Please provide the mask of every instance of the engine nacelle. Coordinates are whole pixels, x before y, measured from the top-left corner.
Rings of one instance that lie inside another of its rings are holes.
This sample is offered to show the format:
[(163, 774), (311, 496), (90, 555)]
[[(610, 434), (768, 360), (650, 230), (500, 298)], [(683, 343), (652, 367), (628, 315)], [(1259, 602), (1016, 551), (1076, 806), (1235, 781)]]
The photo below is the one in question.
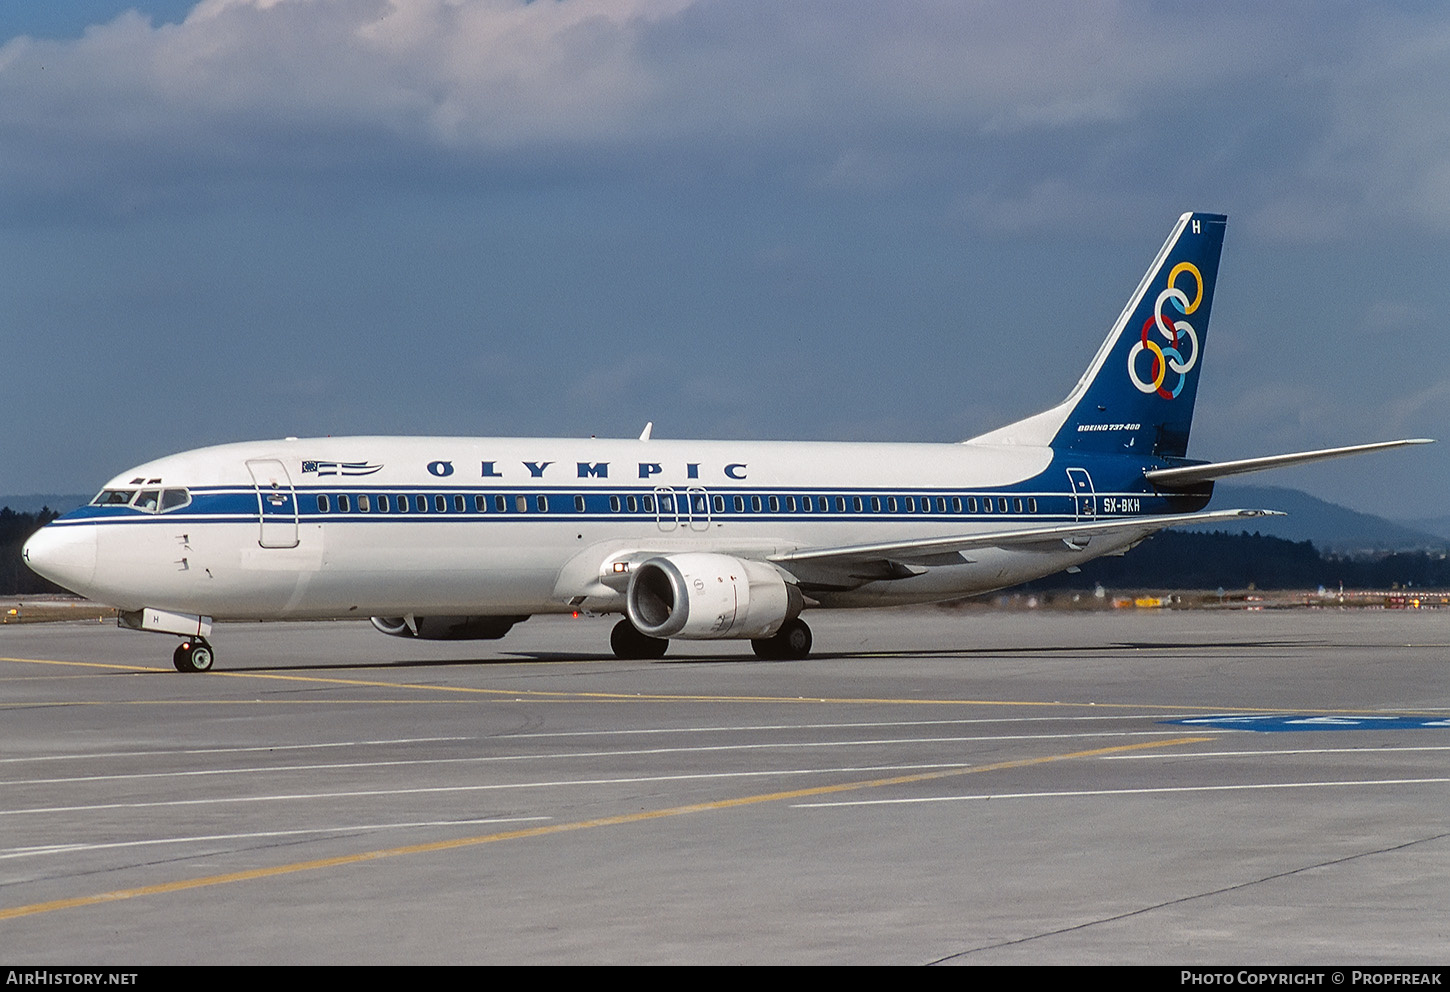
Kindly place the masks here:
[(651, 637), (690, 639), (753, 639), (773, 636), (784, 622), (799, 615), (803, 604), (799, 587), (789, 583), (771, 565), (720, 554), (699, 552), (675, 554), (648, 559), (634, 568), (626, 595), (627, 616), (639, 631)]
[(392, 636), (417, 638), (427, 640), (489, 640), (502, 638), (515, 624), (527, 620), (529, 616), (443, 616), (417, 617), (411, 615), (404, 617), (370, 617), (371, 623), (378, 631)]

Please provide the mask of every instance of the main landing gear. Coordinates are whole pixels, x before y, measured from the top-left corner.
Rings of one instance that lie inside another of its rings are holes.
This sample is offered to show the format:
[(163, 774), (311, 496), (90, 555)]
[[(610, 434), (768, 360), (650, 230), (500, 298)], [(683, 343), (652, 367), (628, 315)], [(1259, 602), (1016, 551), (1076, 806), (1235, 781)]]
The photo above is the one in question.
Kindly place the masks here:
[(793, 660), (805, 658), (809, 654), (812, 644), (812, 634), (807, 624), (798, 618), (794, 618), (785, 622), (777, 633), (769, 638), (755, 639), (750, 642), (756, 655), (762, 659), (779, 660)]
[(173, 655), (174, 666), (179, 672), (190, 673), (209, 671), (213, 667), (214, 659), (213, 649), (205, 639), (198, 637), (193, 637), (185, 640), (177, 647)]
[(611, 633), (610, 641), (611, 647), (616, 656), (622, 659), (658, 659), (665, 655), (669, 643), (667, 639), (656, 638), (648, 636), (639, 631), (627, 618), (616, 624)]
[[(805, 658), (809, 654), (812, 644), (812, 634), (807, 624), (796, 617), (785, 622), (773, 637), (752, 640), (751, 645), (757, 657), (772, 660), (793, 660)], [(615, 655), (622, 659), (657, 659), (665, 656), (669, 643), (668, 639), (655, 638), (643, 634), (626, 618), (616, 624), (611, 633), (610, 642)]]

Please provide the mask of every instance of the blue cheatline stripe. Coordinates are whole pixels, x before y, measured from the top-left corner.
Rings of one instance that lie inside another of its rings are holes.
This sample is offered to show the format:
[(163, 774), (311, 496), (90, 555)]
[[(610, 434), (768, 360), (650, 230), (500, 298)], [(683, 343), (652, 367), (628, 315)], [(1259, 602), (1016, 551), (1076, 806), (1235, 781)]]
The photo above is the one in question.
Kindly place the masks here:
[[(635, 487), (503, 486), (423, 486), (335, 485), (297, 488), (281, 508), (269, 508), (264, 517), (280, 524), (292, 519), (309, 522), (453, 520), (460, 519), (547, 520), (597, 523), (653, 520), (678, 525), (753, 521), (775, 523), (807, 520), (872, 522), (949, 520), (976, 524), (1033, 522), (1047, 524), (1078, 521), (1079, 494), (1018, 489), (964, 491), (924, 487), (910, 490), (865, 488), (861, 489), (639, 486)], [(149, 513), (127, 506), (84, 506), (57, 522), (62, 524), (239, 523), (258, 520), (258, 493), (254, 487), (230, 485), (190, 488), (191, 503), (162, 513)], [(1094, 492), (1100, 511), (1104, 500), (1131, 500), (1137, 513), (1097, 512), (1098, 519), (1125, 519), (1156, 512), (1170, 512), (1166, 499), (1133, 492)], [(356, 509), (357, 500), (364, 495), (374, 502), (385, 495), (393, 500), (427, 498), (429, 509), (405, 512)], [(1016, 509), (1017, 503), (1036, 500), (1038, 510)], [(803, 509), (806, 498), (823, 504), (822, 508)], [(338, 508), (339, 499), (346, 496), (352, 505), (345, 511)], [(432, 503), (438, 496), (448, 500), (441, 512)], [(984, 510), (1008, 500), (1011, 509)], [(462, 511), (452, 504), (457, 497), (467, 498)], [(521, 496), (529, 501), (522, 512), (515, 504)], [(548, 498), (548, 510), (538, 509), (539, 498)], [(318, 507), (320, 496), (330, 503), (326, 512)], [(585, 509), (575, 509), (575, 498), (585, 499)], [(479, 496), (487, 502), (481, 511), (474, 502)], [(691, 505), (702, 498), (710, 504), (703, 508)], [(501, 511), (495, 504), (500, 497), (508, 504)], [(629, 500), (637, 501), (637, 509), (627, 509)], [(615, 510), (608, 504), (617, 500), (622, 506)], [(736, 498), (746, 505), (735, 509)], [(869, 508), (874, 499), (881, 509)]]

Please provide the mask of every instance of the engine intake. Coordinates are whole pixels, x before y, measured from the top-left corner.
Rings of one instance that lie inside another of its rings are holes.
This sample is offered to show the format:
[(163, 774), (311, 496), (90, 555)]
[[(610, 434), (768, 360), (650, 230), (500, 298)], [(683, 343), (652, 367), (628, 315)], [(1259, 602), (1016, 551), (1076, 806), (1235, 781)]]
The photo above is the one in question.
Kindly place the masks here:
[(654, 638), (707, 639), (758, 639), (773, 636), (786, 621), (799, 615), (804, 601), (798, 587), (785, 581), (778, 571), (766, 563), (739, 559), (728, 555), (700, 552), (669, 555), (649, 559), (634, 568), (626, 595), (626, 610), (631, 623), (642, 633)]
[(411, 637), (427, 640), (488, 640), (499, 639), (506, 635), (513, 625), (527, 620), (529, 616), (450, 616), (410, 617), (370, 617), (371, 623), (379, 632), (398, 637)]

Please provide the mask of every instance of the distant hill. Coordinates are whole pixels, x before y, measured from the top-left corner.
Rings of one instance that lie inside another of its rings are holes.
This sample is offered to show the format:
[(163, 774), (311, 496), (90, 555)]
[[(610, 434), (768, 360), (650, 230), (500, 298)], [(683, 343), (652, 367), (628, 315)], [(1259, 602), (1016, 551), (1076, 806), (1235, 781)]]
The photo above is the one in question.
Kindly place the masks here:
[(89, 502), (93, 497), (94, 493), (82, 495), (74, 494), (45, 494), (0, 496), (0, 508), (7, 507), (18, 513), (36, 513), (46, 507), (59, 513), (67, 512)]
[(1445, 516), (1397, 521), (1407, 527), (1428, 532), (1450, 542), (1450, 515)]
[(1207, 590), (1214, 589), (1313, 589), (1317, 587), (1373, 590), (1410, 589), (1450, 589), (1450, 559), (1441, 552), (1412, 551), (1357, 556), (1322, 554), (1308, 541), (1295, 542), (1254, 533), (1233, 534), (1180, 532), (1170, 529), (1162, 532), (1121, 557), (1105, 557), (1085, 562), (1078, 573), (1057, 573), (1019, 587), (1021, 591), (1084, 590), (1100, 585), (1107, 588)]
[(64, 590), (44, 579), (24, 565), (21, 558), (21, 549), (25, 541), (35, 530), (53, 517), (35, 512), (17, 512), (7, 507), (0, 507), (0, 594), (62, 593)]
[[(1320, 550), (1347, 553), (1362, 551), (1396, 551), (1446, 548), (1450, 540), (1441, 534), (1354, 510), (1316, 498), (1298, 490), (1286, 488), (1219, 483), (1208, 509), (1255, 508), (1285, 511), (1289, 516), (1256, 519), (1239, 529), (1295, 542), (1310, 541)], [(1182, 530), (1204, 532), (1231, 530), (1221, 523)]]

